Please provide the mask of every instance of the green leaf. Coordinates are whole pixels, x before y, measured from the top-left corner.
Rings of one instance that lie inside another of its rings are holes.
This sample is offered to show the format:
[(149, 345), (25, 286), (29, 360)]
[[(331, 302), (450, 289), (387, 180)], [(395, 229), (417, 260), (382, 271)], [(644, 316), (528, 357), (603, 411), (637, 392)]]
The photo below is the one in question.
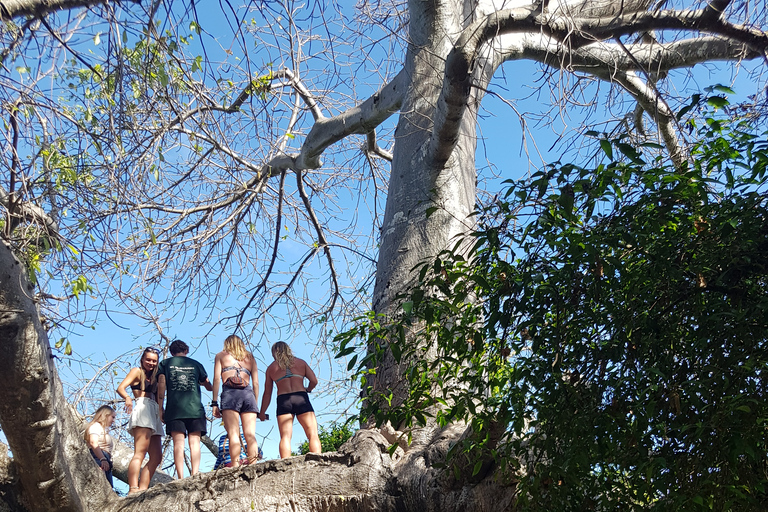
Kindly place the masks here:
[(610, 160), (613, 160), (613, 153), (612, 146), (611, 142), (605, 139), (601, 139), (600, 142), (600, 147)]
[(720, 96), (714, 96), (707, 98), (706, 103), (711, 106), (715, 108), (722, 108), (730, 104), (727, 98)]

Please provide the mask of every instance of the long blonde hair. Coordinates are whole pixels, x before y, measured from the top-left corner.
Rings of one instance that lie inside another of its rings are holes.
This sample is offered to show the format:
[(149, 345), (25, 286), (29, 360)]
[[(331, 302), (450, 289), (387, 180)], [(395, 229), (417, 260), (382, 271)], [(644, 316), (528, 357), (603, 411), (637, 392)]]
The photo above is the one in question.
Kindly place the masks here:
[(271, 351), (273, 356), (279, 367), (283, 369), (287, 369), (292, 366), (294, 361), (294, 357), (290, 348), (289, 345), (284, 342), (280, 341), (275, 343), (272, 347)]
[(243, 361), (247, 359), (249, 354), (245, 346), (243, 340), (239, 336), (235, 335), (230, 335), (225, 339), (224, 344), (224, 350), (234, 357), (238, 361)]
[(140, 380), (140, 388), (143, 393), (145, 390), (145, 383), (147, 379), (146, 371), (143, 366), (143, 359), (147, 353), (153, 353), (157, 355), (158, 361), (150, 376), (149, 375), (150, 386), (153, 386), (157, 381), (157, 375), (159, 363), (159, 356), (160, 354), (158, 349), (152, 347), (148, 347), (144, 349), (139, 360)]
[(89, 443), (89, 436), (88, 432), (90, 428), (93, 424), (97, 423), (101, 424), (106, 432), (107, 426), (107, 418), (116, 412), (114, 410), (111, 406), (103, 405), (97, 409), (93, 416), (93, 418), (86, 426), (84, 433), (84, 440)]

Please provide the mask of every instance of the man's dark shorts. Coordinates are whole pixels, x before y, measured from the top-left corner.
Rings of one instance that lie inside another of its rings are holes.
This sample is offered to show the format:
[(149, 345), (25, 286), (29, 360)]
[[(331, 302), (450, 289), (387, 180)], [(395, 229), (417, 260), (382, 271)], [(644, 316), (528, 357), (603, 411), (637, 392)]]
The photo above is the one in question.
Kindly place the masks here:
[(310, 412), (315, 412), (309, 400), (307, 392), (295, 392), (293, 393), (281, 394), (277, 396), (277, 415), (291, 414), (295, 416)]
[(221, 395), (221, 410), (232, 410), (241, 413), (258, 413), (258, 407), (253, 389), (249, 386), (242, 389), (232, 388), (224, 386)]
[(172, 420), (166, 423), (166, 435), (172, 435), (172, 432), (180, 432), (185, 433), (185, 438), (189, 432), (200, 432), (201, 436), (206, 434), (207, 420), (204, 418), (193, 418)]

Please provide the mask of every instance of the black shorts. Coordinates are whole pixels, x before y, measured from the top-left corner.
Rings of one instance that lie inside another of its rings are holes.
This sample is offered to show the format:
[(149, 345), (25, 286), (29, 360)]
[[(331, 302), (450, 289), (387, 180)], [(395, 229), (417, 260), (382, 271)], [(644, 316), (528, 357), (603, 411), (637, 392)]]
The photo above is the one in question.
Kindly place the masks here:
[(172, 435), (172, 432), (181, 432), (185, 434), (185, 438), (188, 433), (199, 432), (201, 436), (207, 434), (207, 420), (204, 417), (200, 418), (193, 418), (177, 419), (166, 422), (166, 435)]
[(241, 413), (259, 413), (257, 402), (252, 387), (248, 387), (240, 389), (224, 386), (221, 395), (221, 410), (232, 410)]
[(306, 391), (298, 392), (283, 394), (277, 396), (277, 415), (291, 414), (294, 416), (303, 414), (309, 412), (314, 412)]

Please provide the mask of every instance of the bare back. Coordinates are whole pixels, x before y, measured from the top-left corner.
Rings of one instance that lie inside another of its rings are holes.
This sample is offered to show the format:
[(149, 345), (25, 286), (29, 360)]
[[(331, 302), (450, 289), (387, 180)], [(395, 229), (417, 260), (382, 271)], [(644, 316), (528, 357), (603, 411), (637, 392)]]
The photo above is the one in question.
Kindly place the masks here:
[[(255, 371), (253, 355), (249, 352), (244, 360), (239, 361), (227, 351), (222, 351), (216, 356), (221, 366), (221, 377), (222, 381), (226, 381), (229, 378), (237, 375), (238, 373), (237, 369), (242, 368), (239, 373), (240, 377), (244, 379), (249, 385), (251, 382), (251, 376)], [(242, 369), (248, 370), (245, 373)]]
[[(314, 373), (304, 360), (295, 357), (290, 368), (286, 369), (280, 368), (277, 362), (271, 363), (267, 370), (267, 377), (277, 384), (277, 395), (305, 391), (310, 391), (317, 384), (317, 379)], [(304, 387), (304, 377), (310, 381), (310, 387)]]

